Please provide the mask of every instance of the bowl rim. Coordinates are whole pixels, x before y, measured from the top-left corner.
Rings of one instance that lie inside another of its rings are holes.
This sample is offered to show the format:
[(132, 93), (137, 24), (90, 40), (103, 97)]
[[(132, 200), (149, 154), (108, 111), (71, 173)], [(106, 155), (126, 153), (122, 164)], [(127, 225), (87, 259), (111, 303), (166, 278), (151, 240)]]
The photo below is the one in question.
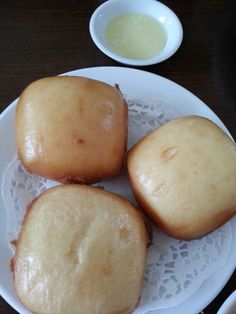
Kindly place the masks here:
[(217, 313), (218, 314), (225, 314), (230, 313), (231, 309), (232, 311), (232, 306), (235, 306), (236, 308), (236, 290), (232, 292), (227, 298), (221, 306)]
[[(107, 48), (99, 39), (95, 31), (96, 27), (96, 20), (98, 17), (108, 5), (110, 5), (124, 1), (124, 0), (107, 0), (96, 8), (92, 14), (90, 18), (89, 25), (89, 29), (90, 35), (93, 41), (98, 48), (106, 55), (112, 59), (119, 62), (127, 65), (140, 66), (144, 66), (156, 64), (166, 60), (172, 56), (177, 51), (181, 44), (183, 39), (183, 28), (179, 18), (174, 11), (160, 1), (152, 0), (146, 0), (143, 2), (145, 6), (151, 4), (157, 5), (162, 8), (166, 10), (170, 13), (171, 19), (175, 20), (175, 28), (177, 25), (177, 31), (178, 35), (175, 42), (169, 51), (165, 54), (165, 49), (160, 53), (151, 58), (147, 59), (137, 59), (129, 58), (122, 56)], [(125, 0), (127, 4), (131, 0)]]

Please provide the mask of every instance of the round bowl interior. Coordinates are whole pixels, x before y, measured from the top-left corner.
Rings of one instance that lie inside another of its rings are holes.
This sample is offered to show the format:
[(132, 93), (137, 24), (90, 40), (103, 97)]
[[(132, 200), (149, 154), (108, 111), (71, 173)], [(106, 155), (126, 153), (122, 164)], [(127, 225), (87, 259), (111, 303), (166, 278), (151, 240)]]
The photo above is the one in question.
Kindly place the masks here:
[[(152, 0), (139, 1), (135, 0), (109, 0), (97, 8), (92, 15), (90, 22), (90, 33), (93, 40), (99, 49), (108, 56), (122, 63), (134, 65), (147, 65), (157, 63), (165, 60), (175, 53), (182, 41), (183, 35), (183, 31), (182, 26), (178, 18), (174, 12), (166, 6), (158, 1)], [(105, 38), (105, 31), (107, 26), (113, 18), (124, 13), (140, 13), (149, 15), (155, 18), (162, 24), (167, 36), (167, 40), (166, 45), (162, 52), (150, 59), (140, 60), (133, 59), (122, 57), (111, 50)]]

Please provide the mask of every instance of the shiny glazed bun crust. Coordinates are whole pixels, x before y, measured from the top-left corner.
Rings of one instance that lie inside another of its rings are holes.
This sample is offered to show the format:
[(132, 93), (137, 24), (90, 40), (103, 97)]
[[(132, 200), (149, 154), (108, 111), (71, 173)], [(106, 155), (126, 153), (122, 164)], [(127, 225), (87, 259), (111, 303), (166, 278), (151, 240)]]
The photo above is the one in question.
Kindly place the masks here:
[(23, 92), (19, 99), (16, 110), (16, 138), (18, 155), (26, 169), (31, 172), (61, 182), (76, 182), (89, 183), (118, 174), (123, 164), (127, 138), (127, 106), (119, 89), (102, 82), (82, 77), (62, 76), (44, 78), (31, 83)]
[(92, 314), (132, 313), (138, 303), (141, 291), (146, 257), (146, 230), (142, 216), (138, 210), (126, 200), (112, 193), (100, 189), (81, 185), (69, 184), (52, 188), (43, 193), (32, 202), (25, 217), (17, 244), (14, 262), (14, 279), (17, 295), (26, 308), (35, 313), (42, 314)]
[(198, 238), (214, 230), (236, 214), (236, 199), (235, 195), (236, 181), (236, 145), (218, 126), (209, 120), (198, 116), (186, 116), (169, 122), (149, 134), (132, 148), (127, 157), (128, 171), (133, 191), (139, 203), (152, 219), (168, 234), (181, 239), (191, 239)]

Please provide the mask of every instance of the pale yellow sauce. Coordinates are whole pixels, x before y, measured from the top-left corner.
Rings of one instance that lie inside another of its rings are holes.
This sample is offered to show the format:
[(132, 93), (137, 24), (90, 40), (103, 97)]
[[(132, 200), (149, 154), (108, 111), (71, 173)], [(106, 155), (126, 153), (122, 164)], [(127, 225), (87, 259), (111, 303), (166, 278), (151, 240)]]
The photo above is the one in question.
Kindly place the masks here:
[(151, 16), (145, 14), (135, 13), (129, 13), (125, 14), (122, 14), (114, 18), (108, 25), (105, 31), (105, 36), (108, 44), (113, 51), (125, 57), (135, 59), (143, 59), (143, 60), (151, 58), (158, 54), (164, 49), (167, 40), (166, 33), (163, 27), (159, 21)]

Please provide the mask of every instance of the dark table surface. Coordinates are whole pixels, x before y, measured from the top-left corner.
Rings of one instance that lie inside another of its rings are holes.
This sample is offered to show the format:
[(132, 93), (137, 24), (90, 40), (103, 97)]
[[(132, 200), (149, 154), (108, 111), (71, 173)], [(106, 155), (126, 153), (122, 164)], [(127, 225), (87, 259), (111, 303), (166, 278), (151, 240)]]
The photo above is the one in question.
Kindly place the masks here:
[[(0, 5), (0, 111), (7, 107), (19, 94), (26, 85), (35, 80), (42, 77), (55, 75), (75, 69), (97, 66), (122, 66), (100, 52), (93, 43), (90, 37), (88, 29), (89, 18), (96, 7), (104, 1), (94, 0), (67, 0), (27, 1), (1, 0)], [(142, 68), (147, 71), (161, 75), (178, 83), (192, 92), (205, 102), (224, 122), (234, 138), (236, 138), (236, 52), (235, 48), (236, 36), (236, 1), (211, 0), (207, 1), (199, 0), (186, 1), (182, 0), (168, 0), (162, 2), (174, 10), (181, 20), (184, 31), (184, 37), (182, 45), (176, 54), (168, 60), (162, 63)], [(236, 271), (222, 291), (203, 312), (207, 314), (215, 314), (228, 295), (236, 288)], [(17, 313), (0, 297), (0, 313), (6, 314)]]

